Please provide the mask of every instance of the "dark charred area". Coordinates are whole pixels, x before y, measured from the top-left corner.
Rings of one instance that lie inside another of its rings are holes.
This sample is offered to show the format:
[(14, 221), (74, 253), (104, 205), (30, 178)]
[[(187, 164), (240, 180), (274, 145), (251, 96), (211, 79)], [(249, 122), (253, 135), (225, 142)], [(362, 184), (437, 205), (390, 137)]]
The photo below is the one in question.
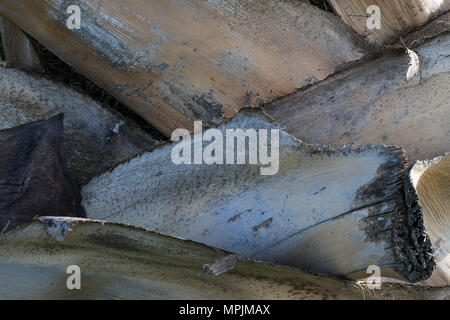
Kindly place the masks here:
[(406, 215), (405, 213), (402, 217), (404, 227), (402, 237), (409, 239), (408, 245), (408, 249), (413, 248), (416, 250), (406, 250), (405, 256), (410, 260), (411, 266), (406, 265), (405, 268), (407, 272), (413, 266), (419, 266), (418, 270), (413, 270), (413, 275), (420, 280), (428, 278), (434, 270), (436, 266), (434, 259), (432, 245), (430, 239), (425, 230), (423, 219), (423, 213), (416, 190), (412, 184), (409, 174), (412, 166), (406, 169), (403, 178), (404, 204)]
[(368, 208), (369, 215), (361, 221), (359, 227), (365, 231), (367, 241), (377, 242), (384, 241), (390, 242), (391, 238), (390, 234), (393, 229), (393, 223), (397, 218), (398, 213), (396, 210), (397, 208), (395, 200), (391, 201), (377, 204)]
[(63, 126), (63, 115), (60, 114), (46, 121), (37, 121), (13, 128), (0, 131), (0, 191), (0, 232), (6, 232), (25, 222), (29, 221), (38, 216), (62, 216), (85, 217), (84, 211), (80, 204), (81, 198), (78, 188), (68, 173), (66, 166), (66, 161), (64, 149)]
[(406, 170), (408, 161), (399, 148), (393, 146), (387, 155), (391, 158), (378, 169), (373, 180), (359, 190), (354, 203), (360, 206), (364, 203), (373, 203), (369, 206), (369, 216), (363, 220), (359, 227), (366, 233), (368, 241), (376, 242), (383, 241), (389, 243), (396, 260), (395, 270), (409, 281), (416, 282), (429, 278), (435, 267), (435, 262), (432, 256), (432, 249), (430, 240), (424, 229), (421, 208), (418, 202), (418, 198), (415, 190), (409, 182), (409, 170)]
[[(373, 180), (359, 189), (355, 198), (354, 204), (357, 208), (369, 203), (376, 203), (401, 196), (402, 178), (402, 174), (404, 163), (407, 159), (404, 159), (402, 150), (397, 147), (391, 147), (386, 153), (389, 159), (380, 166), (377, 171)], [(377, 215), (375, 211), (374, 215)]]

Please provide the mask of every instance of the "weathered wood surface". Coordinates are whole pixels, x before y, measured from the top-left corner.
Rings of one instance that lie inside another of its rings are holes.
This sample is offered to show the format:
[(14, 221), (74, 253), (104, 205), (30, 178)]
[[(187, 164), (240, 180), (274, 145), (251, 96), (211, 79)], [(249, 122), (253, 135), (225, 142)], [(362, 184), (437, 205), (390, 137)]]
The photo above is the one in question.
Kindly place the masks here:
[[(246, 260), (236, 262), (234, 268), (217, 276), (202, 273), (204, 266), (227, 257), (227, 253), (211, 247), (127, 226), (82, 219), (56, 218), (44, 217), (5, 235), (0, 235), (0, 299), (209, 299), (450, 299), (449, 288), (432, 288), (383, 283), (380, 290), (370, 290), (354, 283), (315, 275), (288, 268)], [(81, 290), (67, 290), (66, 283), (68, 278), (67, 267), (75, 264), (81, 268)]]
[[(423, 25), (438, 15), (450, 10), (450, 2), (446, 0), (348, 0), (329, 0), (336, 13), (360, 35), (376, 46), (382, 46), (399, 39), (403, 35), (412, 30)], [(369, 29), (367, 25), (367, 20), (373, 14), (372, 10), (369, 14), (367, 11), (370, 5), (375, 5), (379, 7), (381, 16), (381, 23), (380, 28)]]
[[(177, 128), (193, 129), (192, 119), (215, 123), (236, 113), (240, 108), (250, 105), (255, 106), (291, 92), (296, 89), (322, 80), (346, 64), (359, 59), (366, 53), (351, 30), (337, 17), (328, 12), (324, 12), (305, 1), (285, 1), (275, 0), (253, 1), (180, 1), (140, 0), (124, 2), (120, 0), (78, 0), (72, 1), (0, 0), (0, 13), (13, 21), (68, 64), (122, 101), (162, 132), (168, 136)], [(69, 5), (79, 5), (81, 9), (81, 29), (70, 30), (65, 26), (69, 15), (65, 12)]]
[(329, 145), (335, 147), (353, 143), (362, 145), (369, 144), (401, 145), (411, 160), (431, 159), (450, 150), (450, 110), (449, 106), (450, 94), (450, 36), (446, 34), (436, 38), (419, 47), (414, 49), (418, 54), (420, 65), (419, 72), (409, 81), (404, 80), (410, 63), (407, 53), (387, 54), (378, 59), (332, 76), (318, 84), (276, 101), (264, 109), (280, 123), (287, 127), (288, 132), (308, 143)]
[[(302, 143), (281, 130), (279, 138), (279, 171), (274, 175), (261, 176), (262, 165), (234, 165), (226, 164), (200, 165), (174, 164), (171, 159), (173, 144), (164, 145), (149, 153), (145, 153), (94, 179), (82, 189), (83, 204), (88, 218), (125, 223), (201, 242), (260, 260), (267, 260), (334, 275), (360, 278), (370, 264), (379, 265), (384, 275), (416, 281), (427, 278), (431, 273), (434, 264), (429, 254), (430, 244), (421, 226), (421, 212), (409, 211), (404, 201), (403, 177), (406, 164), (404, 152), (398, 147), (370, 146), (357, 148), (323, 149)], [(281, 129), (256, 110), (242, 110), (238, 115), (218, 128), (223, 134), (228, 129)], [(408, 227), (401, 217), (405, 213), (415, 224)], [(409, 242), (407, 234), (413, 230), (413, 236), (425, 240)], [(248, 142), (247, 147), (235, 149), (249, 154)]]
[(450, 286), (450, 153), (443, 156), (438, 157), (430, 161), (419, 161), (412, 167), (410, 175), (413, 184), (417, 192), (421, 206), (423, 210), (424, 224), (433, 246), (437, 267), (433, 274), (430, 278), (422, 283), (426, 285), (441, 286)]
[(416, 47), (424, 43), (429, 40), (438, 36), (450, 32), (450, 10), (446, 13), (441, 15), (430, 22), (423, 26), (419, 29), (409, 33), (402, 38), (400, 42), (403, 42), (409, 48)]
[(6, 61), (8, 66), (36, 72), (42, 72), (42, 68), (40, 63), (39, 58), (27, 36), (13, 23), (0, 15), (0, 33), (2, 37), (3, 46), (5, 51)]
[(10, 129), (0, 130), (0, 233), (8, 232), (24, 222), (30, 221), (37, 216), (67, 216), (84, 217), (84, 211), (80, 206), (81, 198), (79, 190), (72, 179), (68, 176), (63, 141), (63, 118), (61, 114), (46, 121), (38, 121)]
[(58, 83), (13, 69), (0, 66), (0, 129), (10, 128), (33, 121), (46, 119), (59, 113), (65, 113), (64, 126), (67, 163), (70, 175), (74, 178), (79, 185), (85, 184), (94, 176), (143, 151), (151, 148), (159, 143), (130, 121), (122, 116), (103, 107), (99, 103), (84, 95)]

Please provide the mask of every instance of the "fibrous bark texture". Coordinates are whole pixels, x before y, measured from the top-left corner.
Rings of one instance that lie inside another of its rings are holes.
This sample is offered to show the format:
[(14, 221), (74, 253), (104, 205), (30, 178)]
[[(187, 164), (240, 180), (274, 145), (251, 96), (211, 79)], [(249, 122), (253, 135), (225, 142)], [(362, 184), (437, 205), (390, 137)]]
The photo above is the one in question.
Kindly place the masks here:
[[(382, 284), (381, 290), (369, 290), (352, 282), (319, 276), (284, 267), (247, 260), (238, 261), (231, 269), (217, 276), (201, 272), (204, 267), (227, 257), (227, 253), (215, 248), (127, 226), (82, 219), (45, 217), (10, 233), (0, 236), (0, 298), (5, 299), (192, 299), (449, 299), (449, 288), (433, 288), (394, 284)], [(71, 265), (78, 265), (81, 271), (80, 290), (68, 290), (66, 284), (69, 275), (66, 270)]]
[[(192, 130), (192, 121), (196, 119), (211, 123), (218, 123), (222, 118), (234, 115), (240, 108), (250, 105), (255, 106), (291, 92), (296, 89), (323, 79), (338, 70), (340, 66), (360, 59), (366, 52), (352, 32), (339, 18), (328, 12), (324, 12), (305, 1), (285, 1), (275, 0), (253, 1), (183, 1), (137, 0), (124, 3), (120, 0), (89, 0), (85, 1), (47, 0), (37, 2), (33, 0), (0, 0), (0, 13), (13, 21), (68, 64), (122, 101), (168, 137), (175, 128), (187, 128)], [(65, 12), (70, 5), (78, 5), (81, 10), (81, 22), (80, 29), (69, 30), (66, 25), (69, 15)]]
[(64, 112), (65, 140), (65, 145), (67, 157), (67, 166), (71, 175), (79, 185), (85, 184), (94, 176), (141, 152), (159, 143), (130, 121), (118, 114), (102, 107), (99, 103), (84, 95), (60, 84), (13, 69), (0, 66), (0, 129), (11, 128), (29, 122), (48, 118), (60, 112)]
[(81, 198), (77, 187), (68, 174), (65, 165), (65, 158), (63, 140), (63, 116), (59, 115), (47, 121), (38, 121), (14, 128), (0, 131), (0, 234), (13, 229), (22, 223), (32, 220), (35, 216), (72, 216), (79, 217), (85, 215), (80, 205)]
[[(261, 162), (256, 165), (247, 164), (177, 165), (171, 161), (173, 144), (168, 144), (148, 153), (143, 154), (94, 179), (82, 189), (83, 203), (88, 218), (125, 223), (201, 242), (260, 260), (267, 260), (329, 274), (359, 279), (370, 265), (380, 265), (384, 275), (415, 281), (429, 278), (434, 266), (429, 239), (424, 231), (420, 210), (415, 210), (418, 201), (413, 196), (407, 204), (404, 200), (406, 191), (414, 193), (414, 189), (406, 190), (403, 183), (407, 164), (404, 153), (399, 147), (369, 146), (357, 148), (323, 149), (302, 143), (282, 130), (279, 134), (279, 171), (273, 175), (261, 175)], [(219, 126), (218, 130), (226, 137), (227, 131), (236, 128), (261, 130), (282, 129), (256, 110), (243, 110), (231, 121)], [(232, 153), (236, 158), (242, 151), (249, 160), (249, 141), (245, 146), (233, 149)], [(268, 144), (276, 152), (272, 139)], [(198, 132), (192, 141), (194, 145)], [(209, 143), (203, 142), (204, 149)]]
[(419, 72), (409, 81), (404, 80), (410, 68), (409, 54), (388, 54), (371, 62), (332, 76), (318, 84), (276, 101), (265, 108), (268, 113), (287, 128), (288, 132), (308, 143), (329, 145), (335, 147), (353, 143), (361, 145), (368, 144), (381, 144), (402, 146), (411, 160), (431, 159), (450, 150), (450, 109), (447, 104), (450, 99), (450, 55), (450, 35), (446, 34), (434, 39), (416, 49), (420, 63)]

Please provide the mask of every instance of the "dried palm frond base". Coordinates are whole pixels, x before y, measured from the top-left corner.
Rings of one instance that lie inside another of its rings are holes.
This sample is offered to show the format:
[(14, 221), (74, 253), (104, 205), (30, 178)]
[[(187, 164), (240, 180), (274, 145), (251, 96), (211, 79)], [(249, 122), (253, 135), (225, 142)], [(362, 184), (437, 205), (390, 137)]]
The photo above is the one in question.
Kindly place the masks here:
[(288, 132), (304, 141), (315, 144), (323, 144), (335, 147), (353, 143), (358, 145), (375, 144), (397, 145), (403, 148), (411, 161), (429, 159), (441, 155), (450, 150), (450, 109), (447, 104), (450, 99), (450, 57), (450, 34), (443, 34), (413, 49), (417, 54), (408, 54), (404, 51), (386, 54), (375, 60), (331, 76), (324, 81), (289, 96), (284, 97), (265, 107), (266, 111), (281, 124), (287, 127)]
[[(415, 191), (408, 179), (408, 163), (402, 148), (381, 146), (346, 147), (334, 149), (309, 145), (294, 138), (256, 109), (246, 109), (216, 129), (226, 137), (228, 129), (279, 130), (279, 171), (273, 175), (261, 175), (262, 164), (181, 164), (174, 164), (171, 157), (176, 143), (164, 145), (120, 165), (113, 170), (96, 177), (82, 189), (83, 204), (88, 218), (124, 223), (200, 242), (253, 258), (302, 268), (326, 274), (358, 279), (365, 275), (367, 266), (376, 265), (381, 266), (383, 275), (415, 282), (426, 279), (431, 275), (434, 266), (431, 244), (423, 226), (422, 213)], [(242, 151), (249, 160), (248, 140), (245, 149), (231, 149), (235, 160)], [(210, 143), (203, 141), (203, 151)], [(273, 153), (276, 145), (269, 141)], [(193, 136), (189, 145), (197, 138), (198, 134)]]
[[(210, 299), (450, 299), (450, 288), (433, 288), (396, 284), (382, 284), (380, 290), (371, 290), (355, 283), (306, 273), (295, 269), (247, 260), (237, 261), (234, 266), (230, 265), (229, 270), (216, 276), (204, 272), (208, 265), (227, 256), (226, 252), (197, 243), (167, 236), (124, 225), (83, 219), (43, 217), (0, 237), (0, 299)], [(80, 268), (80, 289), (69, 290), (67, 286), (75, 284), (73, 269), (67, 267), (76, 265)]]

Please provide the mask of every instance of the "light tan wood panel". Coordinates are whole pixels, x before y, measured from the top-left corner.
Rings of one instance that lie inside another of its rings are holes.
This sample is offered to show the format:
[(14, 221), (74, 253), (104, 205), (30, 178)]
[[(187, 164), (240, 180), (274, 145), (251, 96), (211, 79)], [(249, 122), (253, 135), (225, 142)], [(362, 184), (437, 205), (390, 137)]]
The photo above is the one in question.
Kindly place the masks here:
[[(398, 40), (399, 37), (412, 30), (423, 25), (438, 15), (450, 10), (450, 2), (447, 0), (329, 0), (332, 6), (338, 15), (360, 35), (376, 46), (382, 46), (394, 40)], [(367, 9), (372, 5), (376, 5), (380, 10), (380, 29), (376, 28), (372, 29), (367, 26), (367, 19), (375, 13), (371, 10), (368, 14)]]

